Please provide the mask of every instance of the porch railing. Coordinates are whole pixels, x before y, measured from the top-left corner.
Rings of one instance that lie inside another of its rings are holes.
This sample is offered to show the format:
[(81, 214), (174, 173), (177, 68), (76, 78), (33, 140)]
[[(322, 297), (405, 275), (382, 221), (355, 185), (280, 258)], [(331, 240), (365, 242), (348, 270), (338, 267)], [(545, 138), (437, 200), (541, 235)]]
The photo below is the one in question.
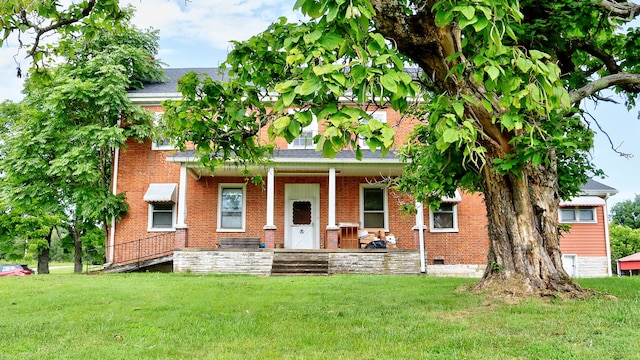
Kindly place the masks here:
[(113, 254), (113, 265), (126, 265), (135, 264), (139, 267), (141, 263), (146, 261), (171, 255), (173, 254), (175, 246), (175, 232), (163, 233), (156, 235), (127, 242), (117, 244), (108, 248)]

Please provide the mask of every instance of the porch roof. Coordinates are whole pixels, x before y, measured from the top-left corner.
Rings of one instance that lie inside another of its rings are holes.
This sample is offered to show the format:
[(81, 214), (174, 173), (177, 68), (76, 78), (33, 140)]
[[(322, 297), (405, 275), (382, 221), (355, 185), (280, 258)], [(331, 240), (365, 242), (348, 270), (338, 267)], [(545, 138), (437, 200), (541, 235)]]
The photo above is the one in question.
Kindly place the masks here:
[[(274, 167), (276, 176), (327, 176), (330, 168), (336, 168), (336, 176), (397, 176), (402, 174), (403, 165), (396, 155), (395, 151), (390, 151), (384, 158), (379, 151), (372, 152), (365, 149), (361, 160), (356, 159), (354, 152), (347, 150), (340, 151), (335, 158), (326, 158), (314, 149), (281, 149), (275, 150), (270, 163), (258, 164), (251, 171), (263, 175), (269, 167)], [(244, 169), (230, 161), (225, 165), (212, 170), (203, 168), (197, 161), (193, 149), (171, 155), (167, 158), (167, 162), (184, 163), (192, 174), (198, 176), (239, 176)]]

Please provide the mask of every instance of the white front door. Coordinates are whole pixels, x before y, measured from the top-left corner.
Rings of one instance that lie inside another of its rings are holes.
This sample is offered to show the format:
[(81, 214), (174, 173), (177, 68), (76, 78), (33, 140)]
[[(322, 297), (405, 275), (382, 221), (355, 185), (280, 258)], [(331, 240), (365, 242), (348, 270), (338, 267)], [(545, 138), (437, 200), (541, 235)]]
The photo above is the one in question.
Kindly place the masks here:
[(319, 184), (285, 184), (285, 219), (286, 223), (285, 234), (285, 248), (300, 249), (319, 249), (319, 213), (318, 209), (319, 189)]

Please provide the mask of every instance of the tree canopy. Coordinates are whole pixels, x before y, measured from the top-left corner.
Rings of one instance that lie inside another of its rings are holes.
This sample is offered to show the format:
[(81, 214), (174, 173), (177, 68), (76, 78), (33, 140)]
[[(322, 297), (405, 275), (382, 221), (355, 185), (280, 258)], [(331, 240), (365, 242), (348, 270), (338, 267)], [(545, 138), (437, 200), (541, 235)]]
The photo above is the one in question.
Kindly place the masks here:
[(622, 226), (628, 227), (634, 229), (640, 229), (640, 196), (636, 194), (636, 197), (632, 200), (626, 200), (618, 203), (613, 206), (610, 211), (610, 215), (613, 223)]
[(601, 173), (591, 161), (589, 152), (593, 144), (592, 120), (582, 115), (581, 102), (587, 98), (603, 101), (602, 89), (611, 89), (624, 95), (627, 105), (634, 105), (640, 90), (638, 29), (624, 27), (640, 12), (634, 3), (607, 1), (546, 1), (476, 0), (472, 1), (328, 0), (298, 0), (295, 5), (309, 20), (294, 24), (282, 19), (247, 41), (237, 42), (223, 65), (230, 78), (223, 83), (191, 74), (179, 83), (184, 99), (165, 103), (169, 135), (180, 145), (195, 143), (202, 162), (214, 166), (232, 156), (251, 163), (268, 156), (273, 146), (256, 135), (266, 125), (271, 137), (295, 138), (314, 117), (323, 120), (325, 130), (314, 138), (318, 150), (330, 158), (343, 148), (351, 148), (358, 158), (362, 152), (357, 137), (365, 138), (369, 147), (388, 151), (393, 144), (393, 129), (372, 119), (366, 111), (372, 107), (390, 108), (422, 120), (399, 154), (406, 162), (405, 175), (395, 180), (396, 187), (434, 205), (458, 188), (483, 192), (489, 220), (489, 266), (477, 289), (502, 288), (536, 294), (560, 291), (583, 292), (563, 271), (559, 245), (558, 200), (575, 196), (588, 178)]
[[(125, 18), (116, 30), (103, 29), (98, 33), (87, 37), (82, 33), (64, 34), (51, 52), (65, 61), (59, 64), (32, 68), (24, 88), (25, 98), (18, 104), (7, 102), (0, 107), (0, 118), (3, 130), (0, 165), (3, 174), (0, 193), (16, 224), (24, 224), (24, 229), (28, 229), (27, 222), (40, 221), (33, 229), (41, 229), (45, 232), (31, 236), (30, 245), (37, 254), (48, 248), (52, 229), (58, 226), (65, 228), (81, 255), (83, 235), (91, 234), (87, 241), (95, 245), (95, 227), (103, 226), (120, 217), (128, 208), (123, 194), (113, 194), (111, 188), (112, 150), (123, 147), (128, 137), (141, 139), (150, 136), (152, 115), (141, 108), (132, 105), (128, 97), (128, 90), (141, 87), (143, 80), (158, 80), (162, 78), (161, 63), (156, 59), (158, 35), (153, 31), (141, 31), (127, 24)], [(81, 258), (76, 257), (77, 272), (81, 270)], [(25, 231), (17, 231), (15, 235), (30, 236)], [(45, 224), (39, 224), (44, 219), (51, 219)]]

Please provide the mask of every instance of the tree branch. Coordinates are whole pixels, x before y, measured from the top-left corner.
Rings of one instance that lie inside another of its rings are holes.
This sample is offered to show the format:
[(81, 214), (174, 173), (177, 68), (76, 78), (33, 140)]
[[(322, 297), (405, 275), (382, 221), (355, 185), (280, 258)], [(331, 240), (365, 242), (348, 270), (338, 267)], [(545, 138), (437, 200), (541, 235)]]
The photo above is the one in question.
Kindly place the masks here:
[(93, 9), (96, 4), (96, 0), (89, 0), (87, 3), (87, 7), (83, 9), (79, 16), (75, 17), (71, 16), (68, 18), (61, 19), (48, 25), (49, 26), (40, 27), (28, 21), (25, 14), (23, 9), (22, 15), (22, 19), (24, 24), (34, 29), (36, 33), (35, 37), (34, 42), (31, 48), (27, 53), (31, 57), (37, 50), (41, 37), (48, 32), (65, 26), (70, 25), (81, 20), (89, 15)]
[(624, 20), (628, 21), (633, 19), (640, 14), (640, 5), (630, 2), (620, 2), (609, 0), (592, 0), (592, 2), (599, 6), (600, 6), (609, 11), (613, 18)]
[(596, 93), (601, 90), (614, 86), (622, 86), (633, 89), (637, 92), (640, 92), (640, 74), (619, 73), (606, 76), (592, 82), (581, 88), (574, 90), (569, 93), (571, 102), (574, 103), (579, 101)]

